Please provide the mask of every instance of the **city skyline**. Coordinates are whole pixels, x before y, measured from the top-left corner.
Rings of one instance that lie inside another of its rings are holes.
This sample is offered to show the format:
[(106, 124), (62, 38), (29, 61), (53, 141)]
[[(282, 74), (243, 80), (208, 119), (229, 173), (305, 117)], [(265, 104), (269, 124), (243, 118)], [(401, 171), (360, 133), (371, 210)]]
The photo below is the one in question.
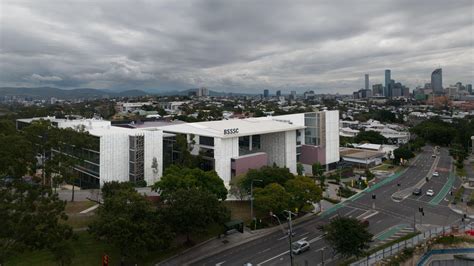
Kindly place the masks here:
[(280, 90), (285, 94), (295, 89), (299, 94), (309, 89), (319, 93), (337, 92), (345, 95), (365, 86), (364, 74), (370, 74), (370, 89), (373, 84), (385, 84), (384, 69), (390, 69), (394, 78), (412, 89), (430, 82), (430, 74), (440, 66), (443, 70), (443, 86), (454, 84), (459, 81), (472, 84), (474, 73), (471, 61), (474, 51), (472, 46), (473, 16), (460, 16), (466, 9), (474, 9), (472, 1), (458, 1), (454, 3), (442, 1), (421, 1), (414, 3), (408, 1), (348, 2), (338, 5), (326, 1), (289, 3), (271, 1), (254, 4), (230, 3), (226, 4), (210, 1), (194, 1), (190, 3), (160, 2), (133, 2), (129, 1), (96, 3), (44, 1), (40, 3), (33, 1), (1, 1), (0, 52), (0, 86), (23, 86), (34, 87), (47, 86), (63, 88), (91, 87), (101, 89), (156, 89), (160, 91), (180, 90), (202, 87), (217, 91), (259, 93), (265, 88), (273, 92)]

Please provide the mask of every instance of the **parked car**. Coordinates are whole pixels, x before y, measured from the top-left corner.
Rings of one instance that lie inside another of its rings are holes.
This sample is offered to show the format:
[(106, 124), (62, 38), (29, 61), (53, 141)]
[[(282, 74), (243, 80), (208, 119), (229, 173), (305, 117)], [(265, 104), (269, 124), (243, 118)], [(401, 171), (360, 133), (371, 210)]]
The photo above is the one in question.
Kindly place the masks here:
[(427, 190), (426, 195), (429, 196), (434, 196), (435, 193), (434, 192), (432, 189), (428, 189), (430, 190)]
[(422, 192), (421, 188), (415, 188), (413, 192), (413, 196), (414, 195), (418, 196), (422, 194)]
[(294, 243), (293, 242), (292, 250), (293, 254), (299, 254), (306, 251), (310, 249), (310, 245), (308, 241), (302, 240), (300, 240)]
[(433, 172), (432, 176), (437, 177), (439, 176), (439, 173), (437, 172)]

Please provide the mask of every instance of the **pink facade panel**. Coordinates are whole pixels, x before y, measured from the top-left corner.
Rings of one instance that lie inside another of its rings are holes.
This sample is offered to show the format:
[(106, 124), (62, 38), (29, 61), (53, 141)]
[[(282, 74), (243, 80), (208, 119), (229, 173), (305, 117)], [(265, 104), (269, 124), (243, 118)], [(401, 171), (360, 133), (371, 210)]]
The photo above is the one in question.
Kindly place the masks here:
[(259, 152), (261, 153), (258, 153), (247, 155), (232, 159), (233, 161), (231, 167), (236, 176), (247, 173), (248, 169), (258, 169), (262, 167), (267, 165), (268, 157), (269, 156), (265, 153)]
[(323, 165), (327, 164), (326, 163), (325, 153), (326, 154), (325, 148), (319, 146), (307, 145), (302, 145), (301, 150), (300, 161), (301, 163), (311, 165), (317, 162), (318, 162)]

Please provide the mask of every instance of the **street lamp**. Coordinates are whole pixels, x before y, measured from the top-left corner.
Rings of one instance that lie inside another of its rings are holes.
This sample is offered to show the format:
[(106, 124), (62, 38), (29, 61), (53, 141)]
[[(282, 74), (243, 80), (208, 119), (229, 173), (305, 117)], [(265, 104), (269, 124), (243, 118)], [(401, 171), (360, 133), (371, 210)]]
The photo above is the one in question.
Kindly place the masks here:
[(263, 182), (263, 180), (257, 179), (252, 179), (251, 182), (251, 190), (250, 188), (251, 196), (250, 200), (251, 204), (251, 218), (253, 222), (254, 220), (254, 230), (256, 230), (256, 220), (253, 214), (253, 183), (256, 182)]
[(271, 212), (270, 211), (270, 215), (275, 218), (276, 218), (279, 224), (281, 229), (282, 229), (282, 232), (285, 236), (286, 234), (282, 224), (281, 223), (281, 222), (278, 216), (274, 214)]

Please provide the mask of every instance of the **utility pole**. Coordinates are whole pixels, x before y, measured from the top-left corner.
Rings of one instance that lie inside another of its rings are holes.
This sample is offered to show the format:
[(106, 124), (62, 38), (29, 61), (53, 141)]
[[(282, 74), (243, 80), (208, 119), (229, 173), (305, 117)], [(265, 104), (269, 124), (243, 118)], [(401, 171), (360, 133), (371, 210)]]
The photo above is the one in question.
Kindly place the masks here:
[(293, 266), (294, 264), (293, 259), (292, 242), (292, 233), (293, 235), (292, 228), (292, 215), (295, 214), (290, 211), (286, 210), (283, 211), (287, 213), (288, 213), (289, 232), (289, 239), (290, 251), (289, 249), (290, 257), (290, 265)]
[(263, 182), (263, 180), (258, 179), (255, 179), (251, 180), (251, 186), (250, 190), (251, 194), (250, 200), (251, 206), (251, 219), (254, 223), (254, 230), (256, 230), (256, 220), (253, 214), (253, 183), (256, 182)]
[(325, 250), (324, 246), (321, 250), (321, 257), (322, 263), (321, 261), (322, 266), (324, 266), (325, 262), (324, 261), (324, 248)]

